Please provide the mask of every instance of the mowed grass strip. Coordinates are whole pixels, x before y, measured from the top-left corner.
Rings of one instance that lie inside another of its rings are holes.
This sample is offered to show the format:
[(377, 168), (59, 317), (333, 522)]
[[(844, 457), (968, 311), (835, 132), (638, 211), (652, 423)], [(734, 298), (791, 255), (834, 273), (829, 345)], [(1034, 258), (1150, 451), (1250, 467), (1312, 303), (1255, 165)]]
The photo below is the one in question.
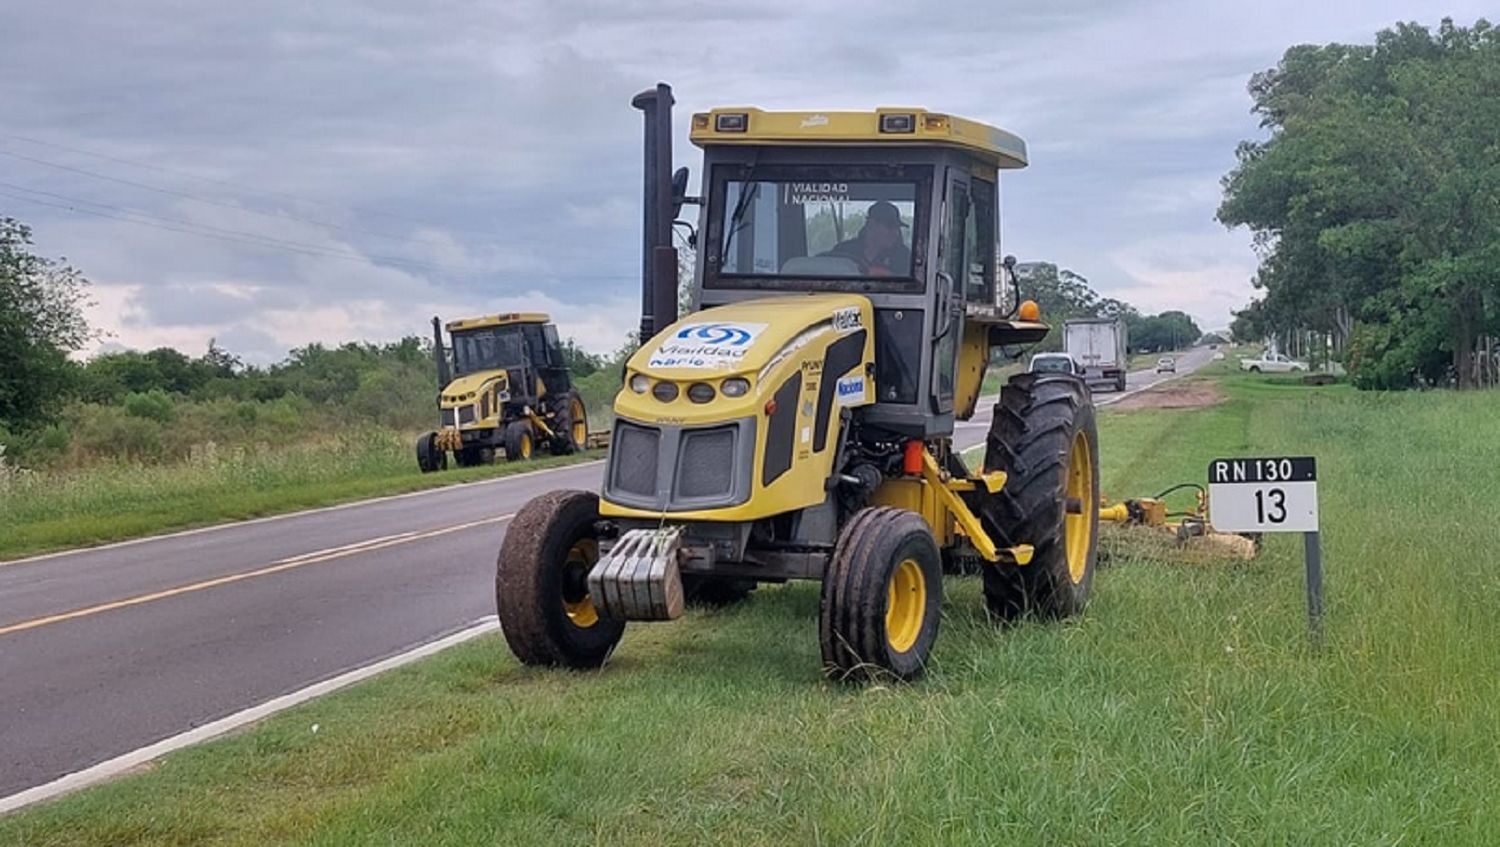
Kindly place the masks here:
[(411, 439), (386, 431), (371, 431), (276, 449), (210, 452), (184, 463), (169, 465), (108, 464), (83, 470), (0, 474), (0, 561), (42, 552), (116, 541), (164, 532), (454, 484), (604, 457), (604, 451), (484, 466), (424, 474), (417, 470)]
[(1118, 843), (1493, 844), (1500, 821), (1500, 615), (1500, 524), (1484, 518), (1500, 495), (1500, 439), (1491, 438), (1495, 394), (1359, 394), (1341, 387), (1314, 389), (1231, 375), (1222, 377), (1228, 400), (1205, 409), (1100, 413), (1105, 491), (1117, 498), (1153, 493), (1179, 480), (1202, 481), (1209, 459), (1241, 453), (1317, 455), (1330, 597), (1326, 650), (1314, 653), (1305, 637), (1300, 538), (1274, 537), (1256, 562), (1207, 566), (1118, 557), (1099, 574), (1091, 607), (1077, 620), (999, 628), (984, 618), (976, 580), (949, 578), (943, 627), (929, 677), (914, 686), (850, 688), (821, 680), (816, 640), (817, 586), (764, 587), (745, 605), (664, 625), (633, 625), (608, 669), (584, 674), (518, 668), (498, 637), (486, 638), (276, 718), (252, 732), (173, 755), (147, 772), (0, 821), (0, 842), (22, 844), (599, 844), (788, 843), (1034, 844)]

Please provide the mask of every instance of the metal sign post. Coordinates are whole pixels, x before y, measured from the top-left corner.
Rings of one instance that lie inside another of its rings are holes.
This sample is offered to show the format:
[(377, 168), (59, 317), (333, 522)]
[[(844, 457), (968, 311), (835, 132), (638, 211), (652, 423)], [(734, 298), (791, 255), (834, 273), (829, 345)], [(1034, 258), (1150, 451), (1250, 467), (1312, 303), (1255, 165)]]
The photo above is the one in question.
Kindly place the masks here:
[(1221, 531), (1250, 533), (1301, 532), (1304, 536), (1308, 619), (1311, 638), (1315, 646), (1322, 643), (1323, 580), (1316, 483), (1316, 463), (1313, 457), (1271, 457), (1255, 458), (1215, 459), (1208, 468), (1210, 516), (1214, 528)]

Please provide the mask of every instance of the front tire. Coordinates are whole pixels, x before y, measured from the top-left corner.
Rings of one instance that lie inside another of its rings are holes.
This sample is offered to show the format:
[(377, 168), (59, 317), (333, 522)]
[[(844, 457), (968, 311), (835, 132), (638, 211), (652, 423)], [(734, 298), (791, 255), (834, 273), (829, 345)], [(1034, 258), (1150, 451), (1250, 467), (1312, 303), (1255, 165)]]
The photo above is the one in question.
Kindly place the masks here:
[(504, 433), (506, 460), (511, 461), (528, 460), (532, 458), (534, 447), (534, 443), (531, 425), (528, 420), (514, 421), (506, 426)]
[(419, 469), (423, 474), (446, 469), (446, 452), (436, 447), (436, 441), (437, 433), (429, 432), (418, 437), (415, 446), (415, 450)]
[(1032, 544), (1034, 556), (1028, 565), (996, 564), (983, 570), (984, 594), (989, 611), (1004, 620), (1030, 613), (1051, 619), (1081, 613), (1088, 599), (1095, 570), (1098, 532), (1099, 474), (1095, 412), (1086, 388), (1071, 377), (1022, 374), (1012, 378), (1001, 391), (988, 437), (984, 469), (1008, 474), (1002, 490), (981, 500), (980, 515), (988, 532), (1003, 545)]
[(871, 507), (858, 510), (841, 532), (822, 584), (820, 616), (820, 642), (825, 671), (831, 679), (864, 681), (888, 677), (906, 681), (923, 674), (938, 631), (943, 586), (940, 553), (931, 532), (921, 517), (910, 511), (888, 507)]
[(623, 635), (625, 623), (600, 617), (588, 593), (587, 573), (598, 560), (598, 541), (595, 526), (598, 516), (598, 495), (582, 491), (554, 491), (533, 499), (523, 507), (510, 524), (499, 551), (495, 584), (497, 613), (505, 639), (514, 655), (524, 664), (582, 669), (600, 667)]

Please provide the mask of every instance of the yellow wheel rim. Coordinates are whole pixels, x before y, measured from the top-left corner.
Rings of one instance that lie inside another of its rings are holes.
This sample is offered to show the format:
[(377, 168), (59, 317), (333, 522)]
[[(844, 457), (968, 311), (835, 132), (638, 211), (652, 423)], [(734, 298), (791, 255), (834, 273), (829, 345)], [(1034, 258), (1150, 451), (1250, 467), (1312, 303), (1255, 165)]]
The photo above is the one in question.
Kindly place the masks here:
[(581, 402), (575, 401), (572, 405), (572, 435), (574, 443), (581, 447), (587, 443), (588, 430), (585, 410)]
[[(564, 595), (563, 602), (565, 611), (570, 621), (578, 627), (585, 628), (593, 626), (599, 619), (598, 611), (586, 591), (580, 599), (570, 600)], [(598, 547), (595, 539), (584, 539), (575, 544), (570, 550), (564, 565), (565, 571), (577, 568), (582, 569), (584, 577), (598, 559)]]
[(1077, 512), (1066, 510), (1064, 518), (1065, 548), (1070, 579), (1075, 584), (1081, 583), (1086, 575), (1094, 525), (1092, 517), (1096, 509), (1093, 493), (1093, 459), (1090, 445), (1085, 433), (1081, 430), (1074, 437), (1068, 461), (1066, 496), (1068, 502), (1076, 502), (1081, 505)]
[(888, 583), (888, 600), (885, 618), (887, 639), (892, 649), (898, 652), (905, 652), (910, 649), (918, 638), (925, 617), (926, 597), (925, 577), (920, 566), (914, 559), (908, 558), (898, 564)]
[(521, 436), (520, 443), (520, 453), (522, 458), (529, 459), (532, 454), (532, 442), (530, 434), (526, 433)]

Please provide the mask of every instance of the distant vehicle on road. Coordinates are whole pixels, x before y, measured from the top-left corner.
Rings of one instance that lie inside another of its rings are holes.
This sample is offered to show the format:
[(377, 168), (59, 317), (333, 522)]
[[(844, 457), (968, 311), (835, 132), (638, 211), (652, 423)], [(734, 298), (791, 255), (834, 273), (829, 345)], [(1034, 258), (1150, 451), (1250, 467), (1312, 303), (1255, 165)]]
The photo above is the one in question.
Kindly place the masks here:
[(1156, 373), (1175, 373), (1175, 359), (1171, 356), (1158, 358), (1155, 368)]
[(1239, 365), (1242, 370), (1254, 373), (1282, 373), (1298, 371), (1308, 371), (1308, 363), (1291, 359), (1282, 353), (1264, 354), (1254, 359), (1242, 358)]
[(1033, 373), (1066, 373), (1081, 377), (1084, 377), (1084, 369), (1070, 354), (1061, 352), (1049, 352), (1033, 355), (1028, 370)]
[(1127, 330), (1123, 320), (1106, 318), (1069, 320), (1064, 322), (1064, 348), (1085, 370), (1085, 379), (1091, 386), (1098, 383), (1112, 385), (1118, 392), (1126, 389), (1127, 357)]

